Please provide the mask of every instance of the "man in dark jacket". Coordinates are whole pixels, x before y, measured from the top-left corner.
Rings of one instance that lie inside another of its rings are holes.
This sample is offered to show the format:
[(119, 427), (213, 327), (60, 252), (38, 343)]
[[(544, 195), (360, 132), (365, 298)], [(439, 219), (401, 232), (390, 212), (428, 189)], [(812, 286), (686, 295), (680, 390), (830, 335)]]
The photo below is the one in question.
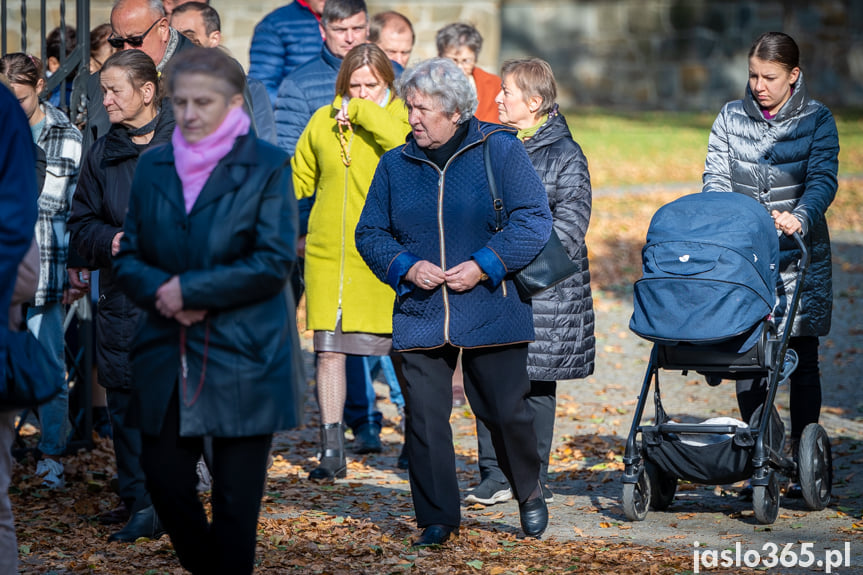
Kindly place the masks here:
[(255, 28), (251, 43), (249, 75), (263, 82), (266, 87), (272, 105), (274, 105), (280, 85), (284, 78), (302, 64), (312, 59), (320, 52), (322, 41), (319, 24), (326, 0), (296, 0), (267, 15)]
[[(0, 212), (3, 216), (0, 220), (0, 376), (5, 377), (8, 324), (8, 314), (19, 263), (27, 251), (33, 237), (37, 214), (36, 172), (30, 129), (16, 97), (4, 85), (0, 85), (0, 146)], [(14, 437), (14, 411), (8, 411), (0, 403), (0, 573), (17, 573), (17, 548), (11, 506), (8, 493), (12, 465), (11, 448)]]

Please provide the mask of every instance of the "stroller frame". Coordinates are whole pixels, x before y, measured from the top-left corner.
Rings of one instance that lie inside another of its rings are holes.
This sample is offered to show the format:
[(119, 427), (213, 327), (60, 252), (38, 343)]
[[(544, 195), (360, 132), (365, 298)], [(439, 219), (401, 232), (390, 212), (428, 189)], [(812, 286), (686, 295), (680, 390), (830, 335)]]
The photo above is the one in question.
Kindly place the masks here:
[[(796, 353), (788, 347), (791, 329), (798, 309), (803, 280), (810, 261), (810, 254), (801, 235), (796, 232), (793, 236), (801, 253), (798, 265), (797, 281), (782, 336), (777, 340), (771, 322), (763, 321), (761, 338), (752, 349), (736, 355), (710, 345), (686, 346), (670, 346), (654, 343), (624, 452), (623, 507), (628, 520), (644, 520), (649, 506), (661, 511), (671, 505), (679, 476), (644, 457), (644, 448), (638, 440), (638, 434), (650, 434), (673, 441), (676, 434), (732, 435), (738, 445), (750, 451), (752, 472), (749, 478), (753, 489), (753, 503), (756, 519), (763, 524), (773, 523), (778, 515), (779, 503), (779, 486), (775, 471), (800, 482), (807, 505), (813, 509), (822, 509), (829, 502), (832, 477), (832, 460), (829, 449), (829, 440), (820, 424), (809, 424), (801, 439), (801, 454), (806, 441), (806, 461), (801, 459), (801, 465), (781, 453), (784, 436), (784, 428), (777, 448), (770, 442), (775, 410), (773, 406), (778, 386), (796, 370), (798, 359)], [(687, 372), (693, 370), (715, 378), (726, 374), (768, 372), (767, 396), (760, 409), (757, 427), (741, 428), (734, 425), (718, 425), (669, 423), (661, 404), (659, 369)], [(640, 425), (649, 394), (651, 383), (655, 384), (654, 395), (656, 425)], [(812, 452), (815, 460), (809, 461)]]

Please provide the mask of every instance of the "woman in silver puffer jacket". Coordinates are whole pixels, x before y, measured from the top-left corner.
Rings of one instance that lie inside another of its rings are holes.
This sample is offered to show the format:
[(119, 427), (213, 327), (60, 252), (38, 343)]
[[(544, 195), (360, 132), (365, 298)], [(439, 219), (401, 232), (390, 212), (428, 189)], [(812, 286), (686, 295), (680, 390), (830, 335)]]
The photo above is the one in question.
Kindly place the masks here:
[[(746, 194), (760, 202), (773, 216), (780, 238), (780, 265), (782, 284), (779, 288), (779, 303), (775, 313), (781, 330), (786, 329), (788, 307), (795, 289), (802, 289), (800, 305), (791, 329), (790, 347), (797, 352), (800, 362), (791, 378), (791, 441), (794, 449), (805, 426), (818, 421), (821, 404), (821, 386), (818, 359), (818, 337), (826, 335), (830, 329), (832, 298), (830, 241), (825, 213), (836, 195), (839, 145), (835, 120), (827, 107), (809, 97), (799, 65), (799, 49), (792, 38), (780, 32), (768, 32), (758, 37), (749, 52), (749, 80), (744, 98), (725, 105), (713, 124), (703, 178), (703, 191), (728, 191)], [(758, 378), (737, 381), (738, 403), (743, 417), (747, 422), (766, 394), (766, 379)], [(795, 231), (802, 234), (811, 254), (811, 263), (802, 286), (795, 286), (799, 251), (791, 236)]]

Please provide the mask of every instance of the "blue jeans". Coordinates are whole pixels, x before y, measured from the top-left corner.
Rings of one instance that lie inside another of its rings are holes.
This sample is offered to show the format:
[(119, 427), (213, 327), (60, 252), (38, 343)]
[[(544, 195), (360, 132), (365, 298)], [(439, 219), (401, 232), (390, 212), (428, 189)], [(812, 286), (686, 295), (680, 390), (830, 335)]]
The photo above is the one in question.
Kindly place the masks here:
[(345, 424), (355, 432), (366, 425), (375, 424), (380, 429), (383, 414), (376, 407), (376, 398), (372, 382), (366, 375), (364, 356), (346, 355), (346, 398), (343, 416)]
[[(27, 328), (46, 350), (48, 358), (48, 368), (56, 371), (60, 378), (65, 379), (64, 330), (63, 326), (65, 314), (63, 304), (59, 302), (29, 308), (27, 316)], [(38, 408), (41, 435), (38, 447), (43, 454), (58, 456), (65, 452), (71, 430), (69, 411), (68, 385), (64, 385), (63, 390), (51, 400)]]
[(396, 374), (394, 366), (390, 356), (366, 356), (364, 359), (367, 379), (373, 383), (379, 374), (383, 375), (384, 380), (390, 388), (390, 400), (396, 407), (404, 407), (405, 401)]

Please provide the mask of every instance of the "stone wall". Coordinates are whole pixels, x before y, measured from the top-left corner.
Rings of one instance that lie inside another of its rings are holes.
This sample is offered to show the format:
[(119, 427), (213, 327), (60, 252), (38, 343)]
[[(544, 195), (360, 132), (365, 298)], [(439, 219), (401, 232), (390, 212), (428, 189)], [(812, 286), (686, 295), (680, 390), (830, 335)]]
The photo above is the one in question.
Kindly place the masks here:
[[(502, 0), (367, 0), (371, 13), (394, 8), (412, 19), (418, 37), (413, 60), (435, 56), (434, 36), (437, 29), (453, 20), (476, 24), (486, 40), (478, 64), (495, 73), (504, 58), (538, 55), (552, 63), (561, 89), (560, 101), (564, 106), (591, 105), (633, 109), (715, 110), (724, 102), (741, 96), (747, 77), (746, 51), (755, 37), (765, 30), (783, 30), (795, 37), (801, 47), (803, 71), (812, 94), (831, 106), (863, 106), (863, 1), (855, 0)], [(269, 12), (283, 4), (284, 0), (241, 2), (234, 0), (210, 0), (221, 15), (225, 46), (246, 66), (253, 27)], [(7, 46), (14, 50), (20, 45), (20, 0), (8, 0)], [(28, 0), (29, 50), (39, 52), (39, 2)], [(107, 21), (112, 0), (91, 0), (91, 25)], [(54, 0), (48, 14), (48, 29), (60, 20)], [(74, 24), (74, 0), (67, 0), (67, 21)]]

